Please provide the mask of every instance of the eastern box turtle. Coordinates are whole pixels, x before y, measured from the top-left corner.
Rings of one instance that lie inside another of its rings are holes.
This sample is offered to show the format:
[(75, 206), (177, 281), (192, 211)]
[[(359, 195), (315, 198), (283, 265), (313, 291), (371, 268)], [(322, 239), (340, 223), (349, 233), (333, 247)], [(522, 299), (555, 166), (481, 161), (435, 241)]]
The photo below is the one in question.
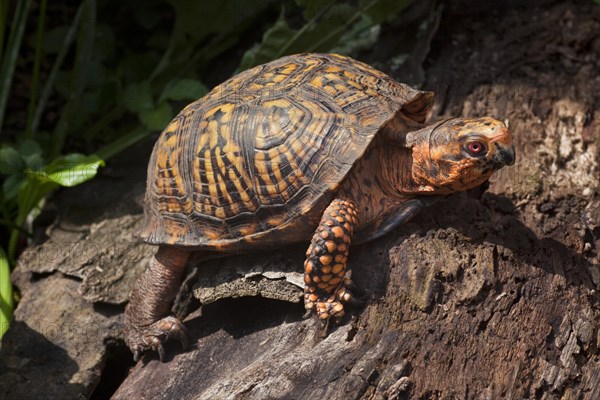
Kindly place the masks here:
[(366, 64), (347, 57), (333, 54), (300, 54), (282, 58), (243, 72), (214, 88), (209, 94), (187, 106), (166, 128), (155, 145), (148, 168), (144, 224), (138, 236), (148, 243), (160, 246), (157, 253), (134, 286), (126, 313), (126, 341), (137, 359), (143, 350), (154, 349), (163, 357), (163, 341), (176, 337), (186, 346), (188, 336), (182, 323), (169, 313), (190, 254), (195, 251), (210, 253), (237, 253), (310, 240), (304, 265), (305, 307), (317, 313), (319, 319), (339, 318), (351, 296), (346, 268), (350, 245), (378, 238), (409, 218), (432, 201), (452, 192), (467, 190), (483, 183), (499, 168), (513, 163), (515, 157), (510, 134), (504, 124), (491, 118), (466, 119), (454, 118), (427, 125), (423, 124), (433, 104), (433, 93), (414, 90)]

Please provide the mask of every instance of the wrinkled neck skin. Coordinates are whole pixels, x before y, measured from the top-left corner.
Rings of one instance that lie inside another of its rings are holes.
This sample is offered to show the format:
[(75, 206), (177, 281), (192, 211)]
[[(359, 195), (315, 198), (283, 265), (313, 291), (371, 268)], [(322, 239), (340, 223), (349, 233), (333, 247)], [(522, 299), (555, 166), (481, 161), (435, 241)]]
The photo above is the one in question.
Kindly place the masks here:
[[(413, 140), (422, 138), (428, 135), (438, 124), (428, 127), (400, 114), (383, 128), (381, 134), (376, 137), (374, 142), (370, 147), (370, 151), (376, 154), (377, 164), (372, 163), (373, 171), (368, 171), (374, 174), (381, 175), (381, 187), (386, 196), (390, 198), (397, 198), (401, 200), (419, 194), (432, 194), (430, 190), (423, 187), (422, 179), (415, 179), (413, 167), (415, 161), (407, 139), (411, 140), (408, 136), (415, 132), (419, 133)], [(407, 136), (406, 132), (411, 132)]]
[(359, 222), (356, 230), (361, 233), (356, 238), (362, 237), (365, 241), (371, 239), (374, 233), (384, 226), (391, 223), (402, 212), (407, 202), (419, 194), (414, 192), (415, 183), (412, 178), (412, 164), (411, 151), (396, 140), (392, 140), (384, 135), (379, 135), (374, 141), (354, 167), (343, 183), (339, 193), (340, 197), (351, 200), (356, 204), (359, 216)]

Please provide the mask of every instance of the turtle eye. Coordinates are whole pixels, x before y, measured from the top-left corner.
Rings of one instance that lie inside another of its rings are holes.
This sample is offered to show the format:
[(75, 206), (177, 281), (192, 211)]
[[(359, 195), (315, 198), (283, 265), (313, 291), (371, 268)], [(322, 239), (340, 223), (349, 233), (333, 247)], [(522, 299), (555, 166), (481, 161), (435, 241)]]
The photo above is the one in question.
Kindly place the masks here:
[(468, 152), (472, 155), (475, 155), (473, 156), (484, 154), (486, 149), (484, 144), (478, 141), (476, 141), (468, 143), (467, 148)]

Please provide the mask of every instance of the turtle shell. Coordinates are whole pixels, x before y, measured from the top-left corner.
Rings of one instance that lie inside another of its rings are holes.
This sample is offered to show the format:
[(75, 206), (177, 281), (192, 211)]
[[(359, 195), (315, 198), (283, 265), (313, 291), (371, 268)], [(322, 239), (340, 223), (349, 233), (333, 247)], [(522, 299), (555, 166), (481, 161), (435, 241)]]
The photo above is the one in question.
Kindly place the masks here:
[(309, 240), (321, 216), (342, 181), (382, 127), (400, 114), (418, 122), (424, 122), (432, 103), (432, 93), (418, 91), (396, 82), (383, 73), (363, 63), (347, 57), (333, 54), (301, 54), (285, 57), (243, 72), (214, 88), (209, 94), (187, 106), (164, 130), (155, 145), (148, 168), (144, 224), (137, 236), (151, 244), (167, 244), (198, 249), (229, 251)]

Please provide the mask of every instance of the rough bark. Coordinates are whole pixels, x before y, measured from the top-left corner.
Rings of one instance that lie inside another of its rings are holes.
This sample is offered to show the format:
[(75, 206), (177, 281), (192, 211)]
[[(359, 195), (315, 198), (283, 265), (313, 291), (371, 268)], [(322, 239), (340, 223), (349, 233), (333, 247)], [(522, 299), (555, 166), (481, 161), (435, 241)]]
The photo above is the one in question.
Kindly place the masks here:
[[(425, 88), (438, 92), (436, 115), (495, 116), (508, 122), (516, 141), (518, 162), (495, 178), (486, 194), (469, 193), (450, 197), (383, 239), (351, 248), (350, 266), (365, 306), (352, 309), (347, 320), (323, 339), (319, 337), (315, 319), (302, 319), (298, 282), (305, 245), (260, 254), (213, 261), (191, 260), (190, 268), (198, 267), (198, 276), (191, 276), (187, 285), (204, 306), (187, 318), (194, 348), (183, 354), (176, 345), (168, 346), (168, 363), (150, 357), (133, 367), (113, 397), (117, 399), (286, 399), (329, 398), (333, 399), (476, 398), (599, 399), (600, 395), (599, 323), (600, 251), (600, 7), (587, 0), (570, 3), (543, 0), (544, 7), (528, 2), (511, 2), (515, 7), (493, 10), (447, 4), (425, 65)], [(86, 185), (105, 199), (65, 209), (45, 244), (35, 247), (22, 258), (14, 278), (24, 294), (0, 352), (0, 398), (72, 398), (90, 396), (104, 371), (116, 365), (109, 359), (122, 335), (122, 306), (132, 282), (155, 249), (132, 241), (128, 236), (139, 221), (139, 206), (114, 207), (142, 195), (143, 167), (116, 166), (129, 172), (116, 195), (102, 193), (115, 181), (105, 177)], [(72, 255), (48, 259), (51, 248), (73, 242)], [(68, 334), (68, 327), (94, 327), (93, 334)], [(55, 199), (63, 211), (77, 190)], [(183, 294), (179, 313), (191, 303)], [(42, 329), (54, 325), (61, 335)], [(393, 30), (381, 39), (384, 43), (394, 36)]]

